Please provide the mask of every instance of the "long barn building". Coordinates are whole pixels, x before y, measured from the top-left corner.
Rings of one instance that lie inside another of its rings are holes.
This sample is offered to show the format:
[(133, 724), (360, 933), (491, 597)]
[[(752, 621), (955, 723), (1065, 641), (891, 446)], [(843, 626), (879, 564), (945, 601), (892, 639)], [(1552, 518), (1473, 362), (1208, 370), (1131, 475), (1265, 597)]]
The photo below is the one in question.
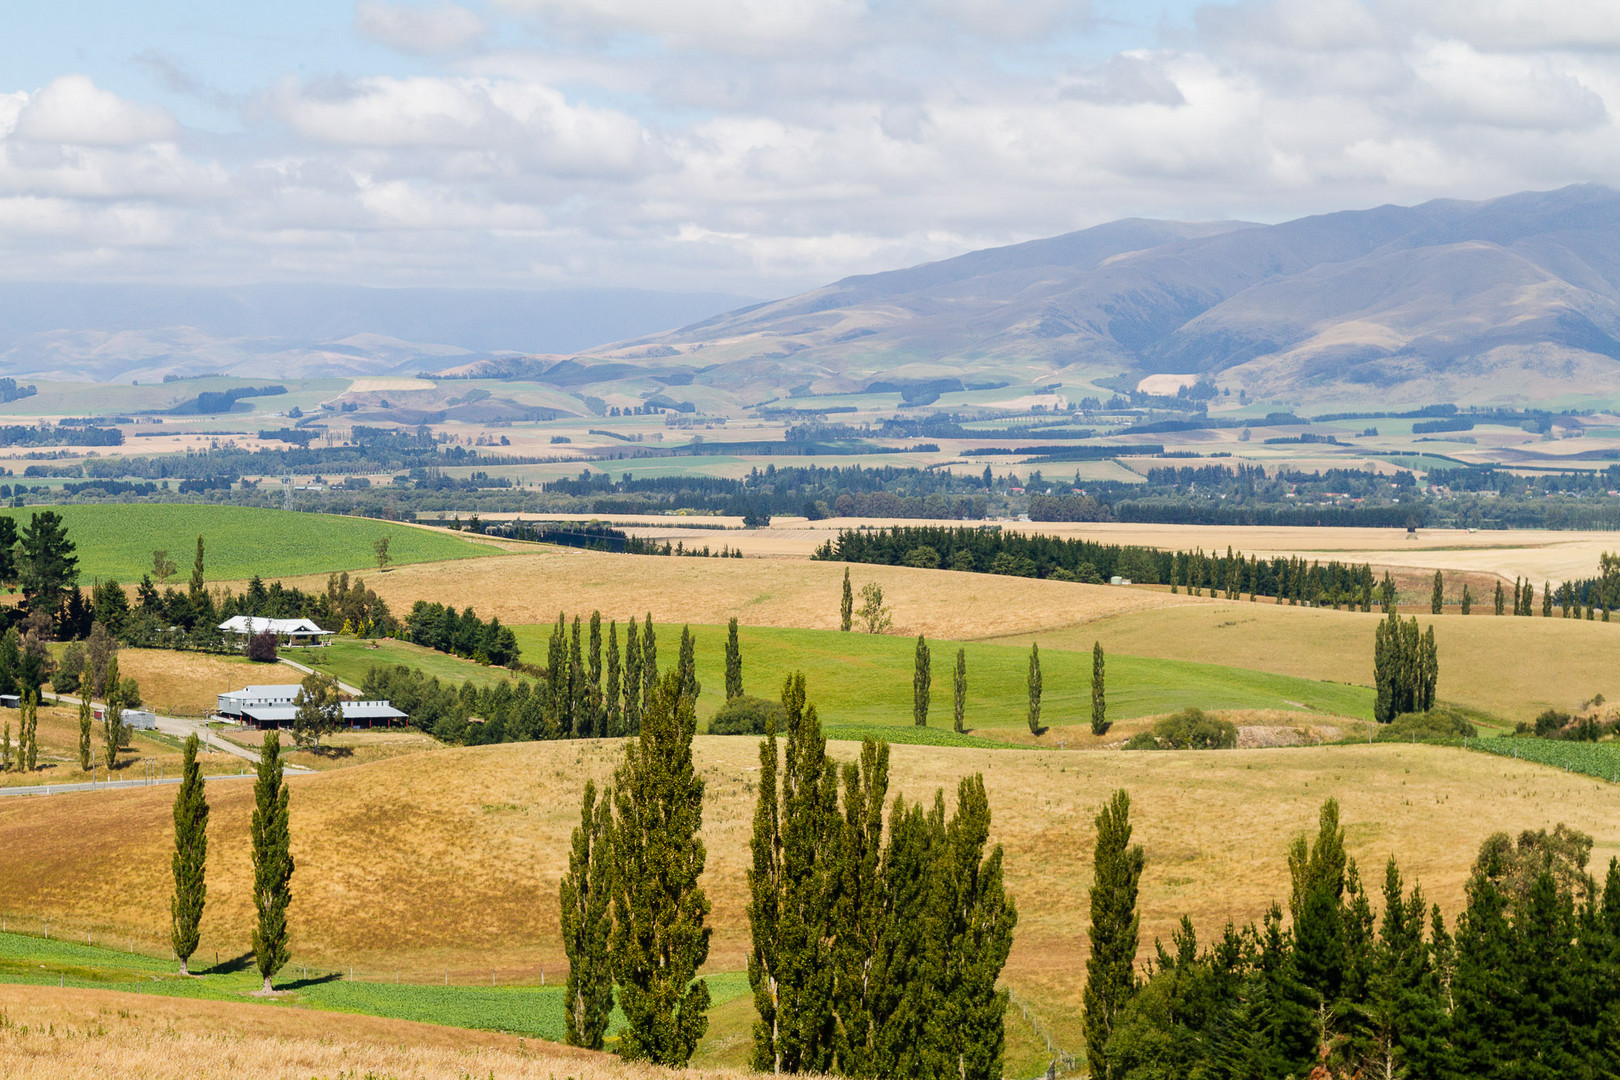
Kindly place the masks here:
[[(300, 689), (299, 684), (275, 684), (271, 685), (253, 685), (218, 695), (218, 716), (263, 730), (290, 726), (296, 713), (295, 700)], [(388, 726), (405, 723), (409, 716), (386, 701), (342, 701), (340, 705), (345, 723), (350, 728)]]

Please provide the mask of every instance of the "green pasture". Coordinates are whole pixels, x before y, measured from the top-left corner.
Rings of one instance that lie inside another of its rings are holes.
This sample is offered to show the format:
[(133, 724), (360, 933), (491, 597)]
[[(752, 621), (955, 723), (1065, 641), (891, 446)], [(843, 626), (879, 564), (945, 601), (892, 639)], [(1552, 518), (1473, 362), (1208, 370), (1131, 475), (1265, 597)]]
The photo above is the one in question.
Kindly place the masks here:
[[(744, 626), (739, 631), (745, 692), (775, 699), (787, 674), (801, 670), (824, 725), (911, 725), (915, 638), (831, 631)], [(1286, 709), (1370, 719), (1374, 694), (1367, 688), (1208, 664), (1120, 655), (1106, 659), (1108, 715), (1115, 720), (1168, 712), (1191, 706), (1207, 709)], [(954, 659), (958, 647), (966, 649), (968, 728), (1018, 727), (1026, 725), (1028, 650), (1020, 646), (932, 641), (932, 727), (949, 727), (952, 721)], [(1090, 714), (1091, 653), (1051, 649), (1042, 651), (1043, 725), (1087, 724)], [(699, 715), (706, 720), (724, 701), (725, 626), (694, 626), (700, 694)], [(525, 660), (544, 664), (551, 628), (529, 625), (514, 627)], [(656, 627), (660, 668), (665, 669), (676, 660), (681, 627), (661, 624)]]
[[(502, 986), (396, 982), (389, 972), (361, 972), (351, 981), (346, 971), (305, 970), (295, 959), (273, 981), (283, 996), (265, 1003), (434, 1023), (448, 1026), (505, 1032), (559, 1042), (564, 1038), (564, 987), (521, 985)], [(181, 978), (173, 962), (115, 948), (15, 933), (0, 933), (0, 983), (67, 986), (200, 999), (240, 1001), (261, 985), (250, 955), (210, 964), (199, 955), (193, 958), (193, 977)], [(716, 1009), (748, 994), (747, 979), (741, 972), (705, 976)], [(624, 1020), (616, 1008), (609, 1028), (610, 1040)]]
[[(59, 382), (22, 378), (18, 382), (37, 386), (36, 395), (0, 405), (0, 416), (108, 416), (167, 410), (203, 392), (251, 386), (284, 385), (288, 394), (242, 399), (232, 413), (166, 418), (164, 422), (217, 427), (239, 422), (252, 412), (281, 413), (296, 405), (307, 411), (348, 388), (351, 379), (323, 379), (249, 378), (223, 376), (132, 385), (121, 383), (106, 384), (71, 381)], [(146, 427), (125, 428), (126, 441), (120, 452), (139, 455), (141, 439), (128, 438), (134, 431), (163, 430)]]
[(76, 544), (81, 581), (110, 578), (129, 584), (152, 570), (154, 549), (167, 549), (178, 570), (175, 582), (183, 584), (189, 575), (199, 534), (205, 540), (205, 574), (209, 581), (245, 579), (257, 574), (266, 578), (348, 570), (375, 570), (375, 542), (384, 535), (390, 537), (390, 557), (394, 565), (496, 554), (494, 549), (453, 536), (373, 519), (222, 505), (163, 503), (126, 503), (1, 509), (25, 527), (32, 514), (49, 508), (63, 516), (69, 538)]
[(342, 681), (358, 687), (362, 686), (367, 673), (374, 666), (405, 665), (456, 685), (468, 682), (479, 687), (521, 677), (504, 668), (488, 666), (403, 641), (382, 639), (370, 642), (350, 637), (338, 637), (329, 647), (286, 652), (288, 657), (333, 675)]

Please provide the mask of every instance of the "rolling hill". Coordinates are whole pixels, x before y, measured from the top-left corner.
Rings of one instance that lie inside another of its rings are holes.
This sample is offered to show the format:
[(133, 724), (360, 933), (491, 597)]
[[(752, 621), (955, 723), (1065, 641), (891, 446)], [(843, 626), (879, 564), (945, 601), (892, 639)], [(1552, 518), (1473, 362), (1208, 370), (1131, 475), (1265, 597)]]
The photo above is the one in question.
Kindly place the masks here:
[(1450, 200), (1330, 214), (1270, 225), (1121, 221), (1056, 238), (977, 252), (905, 270), (849, 278), (804, 294), (731, 312), (681, 329), (596, 351), (602, 361), (659, 356), (664, 366), (688, 365), (698, 382), (733, 389), (795, 388), (799, 393), (859, 392), (875, 381), (998, 373), (1030, 383), (1104, 377), (1120, 388), (1148, 375), (1206, 376), (1262, 399), (1514, 402), (1620, 391), (1620, 192), (1595, 185), (1475, 202)]

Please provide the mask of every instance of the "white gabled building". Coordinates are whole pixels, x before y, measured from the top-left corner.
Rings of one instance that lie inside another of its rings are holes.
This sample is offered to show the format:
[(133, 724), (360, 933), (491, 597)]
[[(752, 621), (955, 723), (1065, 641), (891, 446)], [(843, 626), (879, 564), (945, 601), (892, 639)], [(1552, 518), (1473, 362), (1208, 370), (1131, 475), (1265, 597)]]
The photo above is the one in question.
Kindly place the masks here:
[(294, 647), (324, 646), (328, 644), (336, 632), (324, 630), (308, 618), (284, 619), (237, 615), (220, 624), (218, 628), (223, 635), (239, 637), (245, 647), (246, 639), (268, 631), (276, 636), (279, 645)]

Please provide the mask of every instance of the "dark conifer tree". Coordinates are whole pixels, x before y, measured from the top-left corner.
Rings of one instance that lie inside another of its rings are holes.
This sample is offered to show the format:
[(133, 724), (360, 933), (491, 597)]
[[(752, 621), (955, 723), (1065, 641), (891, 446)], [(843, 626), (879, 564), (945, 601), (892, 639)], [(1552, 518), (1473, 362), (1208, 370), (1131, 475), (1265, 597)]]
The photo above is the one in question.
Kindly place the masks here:
[(1090, 896), (1090, 951), (1084, 995), (1084, 1025), (1087, 1059), (1093, 1078), (1111, 1080), (1119, 1074), (1111, 1068), (1106, 1047), (1119, 1015), (1136, 991), (1135, 963), (1139, 941), (1138, 888), (1145, 861), (1143, 847), (1131, 844), (1130, 801), (1126, 791), (1119, 789), (1097, 815), (1094, 857), (1094, 878)]
[(560, 885), (560, 921), (563, 944), (569, 963), (565, 997), (565, 1037), (568, 1044), (601, 1050), (613, 1004), (613, 977), (609, 962), (611, 871), (610, 842), (612, 791), (608, 788), (598, 802), (594, 781), (586, 781), (580, 824), (574, 831), (568, 870)]
[(265, 734), (255, 785), (255, 805), (251, 820), (250, 833), (254, 881), (253, 899), (257, 917), (252, 939), (257, 969), (263, 980), (262, 993), (272, 993), (271, 980), (288, 960), (287, 910), (291, 899), (290, 881), (295, 866), (290, 851), (289, 809), (289, 790), (283, 778), (279, 733), (273, 729)]
[(967, 674), (964, 648), (959, 648), (957, 653), (954, 674), (954, 730), (958, 733), (965, 733), (965, 708), (967, 689)]
[(931, 693), (931, 658), (929, 648), (923, 635), (919, 634), (916, 645), (914, 657), (914, 725), (926, 727)]
[(726, 698), (728, 702), (743, 695), (742, 666), (738, 636), (738, 619), (733, 617), (729, 620), (726, 653)]
[(1091, 686), (1091, 732), (1097, 736), (1102, 736), (1109, 730), (1110, 724), (1106, 717), (1105, 676), (1105, 662), (1104, 653), (1099, 641), (1095, 641), (1093, 652), (1093, 666)]
[(701, 835), (704, 782), (693, 767), (691, 748), (696, 722), (692, 699), (683, 694), (678, 671), (657, 680), (650, 706), (642, 713), (640, 738), (628, 743), (615, 782), (616, 815), (612, 833), (614, 922), (609, 952), (625, 1023), (619, 1038), (622, 1057), (673, 1067), (685, 1066), (707, 1028), (710, 997), (706, 982), (695, 978), (708, 953), (710, 931), (705, 924), (710, 906), (699, 882), (707, 857)]
[(1337, 801), (1330, 799), (1321, 808), (1318, 835), (1313, 843), (1300, 836), (1295, 840), (1288, 857), (1292, 883), (1290, 910), (1293, 920), (1293, 951), (1300, 982), (1314, 994), (1318, 1004), (1329, 1009), (1339, 1000), (1348, 964), (1344, 908), (1342, 902), (1346, 886), (1347, 860)]
[(182, 775), (173, 810), (175, 848), (172, 860), (173, 895), (171, 899), (171, 943), (183, 976), (188, 974), (187, 962), (198, 946), (200, 921), (206, 900), (206, 866), (207, 844), (206, 828), (209, 814), (202, 775), (197, 760), (199, 739), (192, 733), (183, 746)]
[(1032, 643), (1027, 679), (1028, 701), (1027, 721), (1031, 732), (1038, 735), (1044, 730), (1041, 726), (1041, 710), (1042, 676), (1038, 648), (1038, 643)]

